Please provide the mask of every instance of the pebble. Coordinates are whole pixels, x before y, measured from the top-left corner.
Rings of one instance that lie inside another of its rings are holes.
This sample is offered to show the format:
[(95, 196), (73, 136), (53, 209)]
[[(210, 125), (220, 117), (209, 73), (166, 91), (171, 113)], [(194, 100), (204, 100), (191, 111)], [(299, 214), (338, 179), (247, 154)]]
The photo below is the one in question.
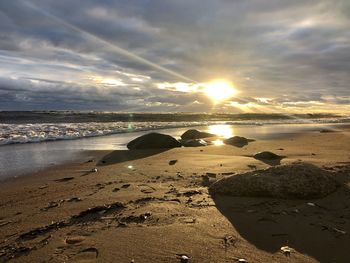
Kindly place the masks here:
[(173, 165), (177, 163), (178, 160), (170, 160), (169, 163), (169, 165)]
[(180, 258), (180, 263), (188, 263), (189, 261), (189, 257), (185, 255), (182, 255)]
[(289, 257), (292, 251), (292, 250), (293, 249), (288, 246), (282, 246), (281, 249), (281, 251), (284, 255)]

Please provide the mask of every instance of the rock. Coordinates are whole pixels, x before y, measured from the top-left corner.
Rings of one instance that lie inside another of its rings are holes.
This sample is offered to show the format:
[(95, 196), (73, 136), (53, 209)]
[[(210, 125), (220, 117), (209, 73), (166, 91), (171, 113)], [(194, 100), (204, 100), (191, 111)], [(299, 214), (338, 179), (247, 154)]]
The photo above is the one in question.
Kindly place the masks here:
[(284, 158), (284, 156), (280, 156), (271, 152), (267, 151), (262, 151), (264, 152), (260, 152), (254, 155), (253, 157), (258, 160), (273, 160), (280, 159)]
[(210, 186), (209, 191), (212, 195), (220, 194), (221, 195), (241, 196), (258, 197), (269, 197), (289, 199), (310, 199), (323, 197), (337, 190), (338, 185), (337, 181), (333, 178), (331, 173), (311, 164), (303, 163), (293, 163), (293, 164), (271, 167), (264, 170), (258, 170), (226, 177), (214, 183)]
[(131, 150), (138, 149), (166, 149), (178, 147), (181, 147), (181, 143), (171, 136), (158, 133), (151, 133), (144, 135), (137, 138), (131, 141), (127, 144), (127, 148)]
[(180, 259), (180, 263), (188, 263), (189, 261), (189, 257), (185, 255), (181, 255)]
[(252, 156), (254, 157), (254, 158), (263, 162), (270, 165), (279, 165), (281, 160), (284, 158), (285, 158), (285, 156), (281, 156), (271, 152), (267, 151), (262, 151), (264, 152), (260, 152)]
[(281, 251), (285, 256), (289, 257), (291, 253), (293, 250), (293, 249), (288, 246), (283, 246), (281, 247)]
[(184, 133), (181, 136), (182, 140), (203, 139), (201, 138), (204, 138), (213, 137), (217, 135), (205, 132), (202, 132), (195, 129), (191, 129), (189, 130), (188, 130)]
[(170, 165), (174, 165), (179, 161), (177, 160), (170, 160), (168, 164)]
[(223, 141), (225, 144), (234, 146), (242, 148), (241, 147), (248, 145), (248, 143), (253, 141), (255, 140), (244, 138), (246, 137), (235, 136), (233, 137), (232, 137)]
[(207, 142), (201, 139), (191, 139), (189, 140), (181, 140), (182, 145), (185, 147), (200, 147), (207, 146), (208, 144)]

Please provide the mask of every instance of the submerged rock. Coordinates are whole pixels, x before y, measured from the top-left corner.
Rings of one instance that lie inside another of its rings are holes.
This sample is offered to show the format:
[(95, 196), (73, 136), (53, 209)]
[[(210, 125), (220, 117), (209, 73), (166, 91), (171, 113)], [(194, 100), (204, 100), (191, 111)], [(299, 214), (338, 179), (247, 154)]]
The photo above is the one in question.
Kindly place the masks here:
[(174, 138), (168, 135), (157, 133), (150, 133), (145, 135), (144, 135), (137, 138), (131, 141), (127, 144), (127, 148), (131, 150), (138, 149), (166, 149), (170, 148), (181, 147), (181, 143)]
[(191, 129), (189, 130), (188, 130), (184, 133), (181, 135), (181, 139), (184, 140), (200, 139), (205, 138), (217, 136), (214, 134), (209, 133), (205, 132), (202, 132), (195, 129)]
[(339, 185), (330, 172), (329, 172), (311, 164), (303, 163), (295, 163), (293, 164), (271, 167), (264, 170), (258, 170), (241, 174), (239, 174), (224, 178), (211, 185), (209, 189), (210, 193), (214, 195), (216, 194), (236, 196), (263, 197), (270, 197), (290, 199), (304, 199), (321, 198), (335, 191)]
[(234, 137), (229, 138), (223, 141), (225, 144), (234, 146), (238, 147), (242, 147), (246, 145), (248, 145), (248, 143), (253, 141), (255, 140), (245, 138), (245, 137), (238, 136), (234, 136)]

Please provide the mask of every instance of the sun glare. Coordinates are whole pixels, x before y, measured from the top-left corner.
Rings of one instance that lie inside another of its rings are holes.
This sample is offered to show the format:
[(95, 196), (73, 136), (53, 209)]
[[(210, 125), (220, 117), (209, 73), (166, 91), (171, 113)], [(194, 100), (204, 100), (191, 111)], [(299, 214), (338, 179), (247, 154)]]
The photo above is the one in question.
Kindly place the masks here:
[(214, 140), (213, 143), (212, 141), (213, 145), (217, 146), (221, 146), (225, 144), (224, 143), (221, 139), (216, 139), (218, 140)]
[(204, 91), (208, 97), (209, 97), (216, 103), (223, 101), (232, 97), (237, 93), (237, 91), (230, 82), (229, 82), (225, 80), (215, 80), (204, 85)]
[(233, 128), (229, 125), (212, 125), (208, 127), (208, 132), (216, 135), (220, 137), (226, 138), (230, 138), (230, 137), (234, 136), (234, 132)]

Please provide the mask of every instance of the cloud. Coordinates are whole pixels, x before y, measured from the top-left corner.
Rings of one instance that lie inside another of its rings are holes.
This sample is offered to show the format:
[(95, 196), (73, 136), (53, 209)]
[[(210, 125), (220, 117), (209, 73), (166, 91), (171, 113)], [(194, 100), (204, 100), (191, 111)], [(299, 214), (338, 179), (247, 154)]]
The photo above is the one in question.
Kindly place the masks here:
[[(159, 89), (157, 84), (186, 82), (189, 86), (219, 78), (225, 78), (233, 82), (240, 92), (234, 102), (241, 105), (268, 106), (293, 110), (309, 103), (312, 110), (321, 109), (325, 111), (334, 109), (333, 105), (339, 105), (338, 109), (347, 111), (350, 77), (350, 6), (347, 0), (300, 0), (292, 1), (272, 0), (266, 1), (256, 0), (236, 1), (220, 0), (136, 1), (86, 0), (68, 1), (38, 0), (26, 1), (15, 0), (0, 3), (0, 91), (2, 95), (0, 109), (80, 109), (153, 111), (157, 110), (178, 111), (215, 111), (233, 110), (223, 103), (214, 107), (206, 97), (195, 92), (183, 94), (176, 89)], [(155, 64), (156, 67), (119, 52), (118, 47)], [(269, 98), (269, 100), (260, 100), (255, 98)]]

